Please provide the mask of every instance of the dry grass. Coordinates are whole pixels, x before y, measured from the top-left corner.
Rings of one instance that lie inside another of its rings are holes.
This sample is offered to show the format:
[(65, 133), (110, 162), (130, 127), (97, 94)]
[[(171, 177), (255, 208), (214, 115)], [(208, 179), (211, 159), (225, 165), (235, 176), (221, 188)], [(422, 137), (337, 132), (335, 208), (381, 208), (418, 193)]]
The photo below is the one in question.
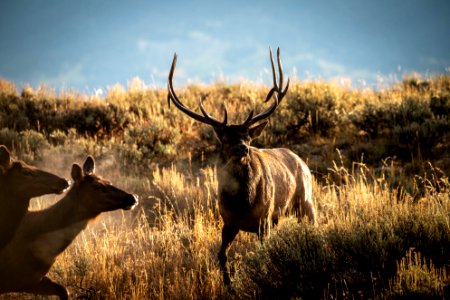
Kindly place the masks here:
[[(419, 215), (428, 220), (442, 221), (447, 226), (443, 229), (450, 233), (450, 200), (447, 192), (428, 194), (415, 204), (407, 197), (397, 200), (396, 192), (388, 189), (386, 182), (379, 178), (369, 178), (374, 175), (361, 164), (353, 172), (336, 166), (335, 172), (341, 172), (343, 184), (339, 186), (314, 184), (314, 191), (319, 213), (319, 225), (315, 228), (306, 223), (298, 224), (293, 217), (285, 218), (267, 241), (261, 244), (254, 235), (240, 233), (230, 251), (231, 267), (235, 275), (232, 289), (224, 289), (216, 256), (219, 248), (221, 222), (217, 212), (216, 191), (217, 184), (213, 168), (207, 168), (195, 176), (191, 171), (181, 172), (174, 167), (154, 169), (153, 182), (123, 179), (121, 186), (132, 191), (150, 183), (154, 191), (133, 213), (119, 211), (105, 214), (91, 224), (57, 260), (48, 276), (67, 286), (73, 298), (106, 299), (188, 299), (247, 298), (276, 296), (275, 290), (280, 291), (282, 299), (288, 294), (283, 294), (284, 272), (280, 275), (277, 289), (265, 289), (257, 279), (251, 277), (256, 273), (272, 280), (275, 273), (268, 264), (271, 250), (276, 249), (283, 260), (292, 255), (297, 258), (296, 249), (304, 249), (300, 239), (284, 247), (282, 241), (297, 236), (309, 237), (310, 242), (319, 241), (334, 247), (338, 244), (341, 252), (324, 248), (323, 257), (315, 256), (314, 269), (304, 263), (298, 267), (288, 260), (289, 266), (298, 268), (295, 273), (307, 272), (312, 277), (315, 269), (329, 283), (351, 285), (352, 276), (367, 276), (366, 270), (349, 270), (343, 265), (333, 270), (318, 268), (318, 265), (342, 255), (346, 247), (355, 253), (360, 250), (370, 256), (374, 246), (380, 251), (389, 249), (381, 236), (384, 231), (394, 231), (400, 219), (406, 216)], [(440, 279), (439, 283), (427, 283), (430, 290), (437, 295), (443, 295), (443, 286), (450, 284), (444, 275), (448, 272), (442, 262), (437, 266), (425, 264), (408, 251), (398, 258), (399, 267), (395, 277), (388, 277), (392, 285), (391, 295), (398, 295), (400, 287), (403, 294), (407, 294), (404, 289), (415, 291), (423, 286), (423, 279), (414, 279), (424, 272)], [(354, 277), (353, 285), (342, 292), (349, 297), (365, 290)], [(33, 209), (40, 209), (55, 201), (58, 197), (46, 197), (33, 202)], [(337, 289), (324, 286), (322, 290), (313, 291), (328, 299), (337, 293)], [(392, 264), (389, 254), (385, 253), (385, 257), (374, 258), (373, 264), (381, 263)], [(1, 299), (23, 299), (24, 294), (0, 296)], [(306, 295), (293, 289), (291, 296)], [(448, 249), (444, 249), (444, 259), (449, 259)], [(376, 290), (375, 295), (381, 297), (384, 290)], [(366, 228), (375, 231), (369, 237)], [(439, 230), (429, 223), (431, 230)]]
[[(141, 196), (141, 203), (134, 212), (116, 212), (104, 214), (89, 226), (57, 260), (48, 276), (67, 287), (74, 298), (87, 299), (192, 299), (259, 298), (400, 298), (418, 294), (440, 298), (448, 296), (450, 252), (450, 184), (448, 180), (450, 137), (447, 131), (450, 88), (450, 78), (444, 76), (429, 80), (408, 78), (400, 85), (384, 91), (354, 90), (323, 82), (295, 83), (257, 145), (265, 147), (284, 146), (291, 148), (307, 161), (315, 175), (314, 194), (319, 219), (316, 228), (305, 223), (298, 224), (293, 217), (284, 218), (263, 244), (252, 234), (240, 233), (230, 249), (230, 265), (233, 275), (233, 288), (225, 289), (216, 257), (220, 243), (221, 220), (217, 209), (217, 180), (212, 160), (216, 144), (211, 131), (175, 110), (166, 108), (166, 90), (145, 90), (141, 81), (134, 79), (126, 89), (113, 85), (105, 99), (81, 96), (74, 92), (55, 95), (51, 88), (25, 89), (19, 95), (14, 84), (1, 80), (0, 142), (13, 149), (16, 156), (67, 178), (72, 161), (82, 161), (88, 153), (97, 159), (98, 173), (120, 187)], [(205, 87), (191, 86), (180, 89), (178, 93), (188, 107), (197, 108), (198, 98), (204, 98), (206, 109), (216, 116), (221, 116), (220, 103), (226, 101), (232, 122), (240, 122), (251, 108), (262, 109), (266, 88), (245, 84), (231, 85), (217, 84)], [(33, 200), (32, 209), (42, 209), (60, 198), (52, 196)], [(8, 294), (0, 299), (32, 299), (36, 297), (23, 294)], [(411, 142), (401, 138), (417, 131)], [(307, 112), (309, 116), (305, 124), (299, 124)], [(424, 146), (431, 145), (428, 153)]]

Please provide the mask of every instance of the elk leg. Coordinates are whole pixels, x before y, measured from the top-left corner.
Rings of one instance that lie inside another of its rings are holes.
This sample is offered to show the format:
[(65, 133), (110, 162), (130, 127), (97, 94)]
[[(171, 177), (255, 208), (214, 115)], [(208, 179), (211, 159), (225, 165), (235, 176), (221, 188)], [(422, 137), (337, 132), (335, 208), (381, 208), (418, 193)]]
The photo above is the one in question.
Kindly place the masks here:
[(230, 285), (231, 281), (230, 280), (230, 276), (226, 265), (227, 263), (227, 251), (232, 242), (240, 230), (236, 227), (225, 224), (222, 229), (222, 242), (220, 250), (218, 254), (218, 258), (223, 275), (224, 284), (227, 286)]
[(263, 222), (260, 222), (259, 230), (256, 233), (260, 242), (264, 242), (265, 237), (269, 234), (270, 236), (270, 230), (278, 224), (278, 217), (272, 217), (272, 219), (267, 219)]
[(27, 289), (26, 292), (42, 295), (56, 295), (62, 300), (66, 300), (70, 297), (69, 296), (68, 292), (65, 287), (57, 283), (56, 283), (47, 277), (45, 275), (41, 280), (38, 285), (32, 288)]
[(299, 200), (294, 202), (292, 209), (298, 219), (299, 223), (303, 217), (307, 216), (309, 220), (312, 224), (315, 224), (316, 220), (316, 215), (314, 205), (311, 199), (307, 199), (303, 201), (300, 198)]
[(315, 210), (313, 203), (309, 201), (306, 201), (302, 203), (302, 212), (303, 216), (306, 215), (311, 223), (314, 224), (315, 224), (316, 221)]

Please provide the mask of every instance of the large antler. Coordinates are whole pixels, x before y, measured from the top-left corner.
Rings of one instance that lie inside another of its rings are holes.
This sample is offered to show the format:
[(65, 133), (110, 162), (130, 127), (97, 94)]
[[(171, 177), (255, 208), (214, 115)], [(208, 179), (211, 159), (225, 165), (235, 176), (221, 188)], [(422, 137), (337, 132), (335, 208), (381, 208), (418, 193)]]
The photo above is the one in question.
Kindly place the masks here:
[(227, 125), (227, 117), (228, 113), (225, 105), (223, 106), (224, 112), (224, 119), (222, 122), (210, 115), (206, 112), (201, 99), (200, 98), (199, 104), (201, 111), (203, 115), (198, 114), (192, 111), (185, 106), (178, 98), (175, 93), (173, 86), (173, 77), (176, 65), (177, 60), (177, 56), (175, 52), (168, 79), (168, 102), (169, 108), (171, 100), (177, 108), (192, 118), (196, 120), (210, 125), (216, 127), (221, 127)]
[(265, 102), (269, 101), (274, 95), (274, 103), (265, 111), (253, 117), (254, 111), (253, 109), (246, 120), (243, 124), (249, 126), (257, 122), (265, 119), (269, 117), (276, 109), (278, 105), (286, 94), (289, 87), (289, 78), (288, 78), (286, 86), (283, 91), (283, 73), (281, 61), (280, 56), (280, 48), (277, 49), (277, 60), (279, 75), (279, 82), (277, 83), (276, 73), (272, 54), (272, 50), (270, 47), (270, 55), (271, 65), (273, 77), (273, 86), (266, 97)]

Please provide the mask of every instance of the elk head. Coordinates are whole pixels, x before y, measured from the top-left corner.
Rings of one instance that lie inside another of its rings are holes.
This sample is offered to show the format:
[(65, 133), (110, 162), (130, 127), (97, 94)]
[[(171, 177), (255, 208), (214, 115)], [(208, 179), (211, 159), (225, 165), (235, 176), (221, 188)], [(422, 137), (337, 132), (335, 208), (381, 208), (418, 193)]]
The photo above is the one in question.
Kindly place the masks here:
[(66, 180), (48, 172), (44, 171), (20, 161), (14, 161), (11, 156), (6, 146), (0, 145), (0, 180), (3, 182), (5, 191), (9, 194), (17, 196), (18, 193), (22, 197), (27, 199), (53, 193), (59, 194), (68, 188), (69, 184)]
[[(275, 110), (287, 92), (289, 85), (289, 80), (288, 78), (286, 86), (283, 90), (283, 74), (279, 47), (277, 53), (277, 60), (279, 75), (279, 80), (277, 80), (276, 72), (271, 48), (270, 51), (270, 58), (273, 77), (273, 86), (268, 93), (265, 102), (273, 98), (274, 102), (270, 107), (258, 115), (254, 115), (254, 110), (251, 111), (247, 118), (242, 124), (234, 125), (228, 125), (228, 112), (224, 103), (223, 108), (224, 114), (222, 122), (219, 120), (207, 113), (203, 105), (202, 100), (199, 101), (199, 106), (202, 114), (199, 114), (189, 109), (180, 101), (175, 92), (173, 86), (173, 77), (177, 60), (177, 56), (175, 53), (173, 60), (168, 79), (168, 100), (169, 108), (172, 101), (177, 108), (193, 119), (212, 126), (222, 146), (221, 155), (222, 160), (227, 161), (239, 161), (243, 163), (248, 162), (249, 148), (252, 140), (260, 135), (268, 123), (267, 119)], [(264, 121), (256, 125), (259, 121)]]
[(95, 160), (89, 155), (81, 168), (78, 164), (73, 164), (71, 172), (72, 179), (74, 180), (74, 186), (71, 190), (76, 190), (81, 201), (84, 201), (84, 206), (89, 208), (92, 215), (96, 216), (101, 213), (120, 209), (128, 210), (133, 208), (139, 202), (136, 196), (128, 193), (114, 186), (108, 181), (100, 177), (95, 174)]

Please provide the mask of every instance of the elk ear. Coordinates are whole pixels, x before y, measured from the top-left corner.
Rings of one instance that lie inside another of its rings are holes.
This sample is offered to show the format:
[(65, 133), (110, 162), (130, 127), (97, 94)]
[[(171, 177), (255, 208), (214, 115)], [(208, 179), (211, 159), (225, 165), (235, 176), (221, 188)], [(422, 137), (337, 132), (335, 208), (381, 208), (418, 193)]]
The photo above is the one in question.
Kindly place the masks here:
[(10, 166), (11, 162), (11, 158), (10, 153), (7, 148), (3, 145), (1, 145), (0, 148), (0, 167), (7, 168)]
[(88, 174), (93, 174), (95, 171), (95, 162), (92, 156), (88, 156), (85, 162), (84, 161), (83, 170), (85, 175)]
[(267, 126), (268, 122), (269, 121), (265, 121), (265, 122), (259, 124), (253, 127), (249, 128), (249, 136), (253, 139), (254, 139), (260, 136), (265, 127)]
[(76, 182), (80, 182), (83, 178), (83, 172), (81, 168), (78, 164), (73, 164), (71, 172), (71, 176), (75, 183)]

